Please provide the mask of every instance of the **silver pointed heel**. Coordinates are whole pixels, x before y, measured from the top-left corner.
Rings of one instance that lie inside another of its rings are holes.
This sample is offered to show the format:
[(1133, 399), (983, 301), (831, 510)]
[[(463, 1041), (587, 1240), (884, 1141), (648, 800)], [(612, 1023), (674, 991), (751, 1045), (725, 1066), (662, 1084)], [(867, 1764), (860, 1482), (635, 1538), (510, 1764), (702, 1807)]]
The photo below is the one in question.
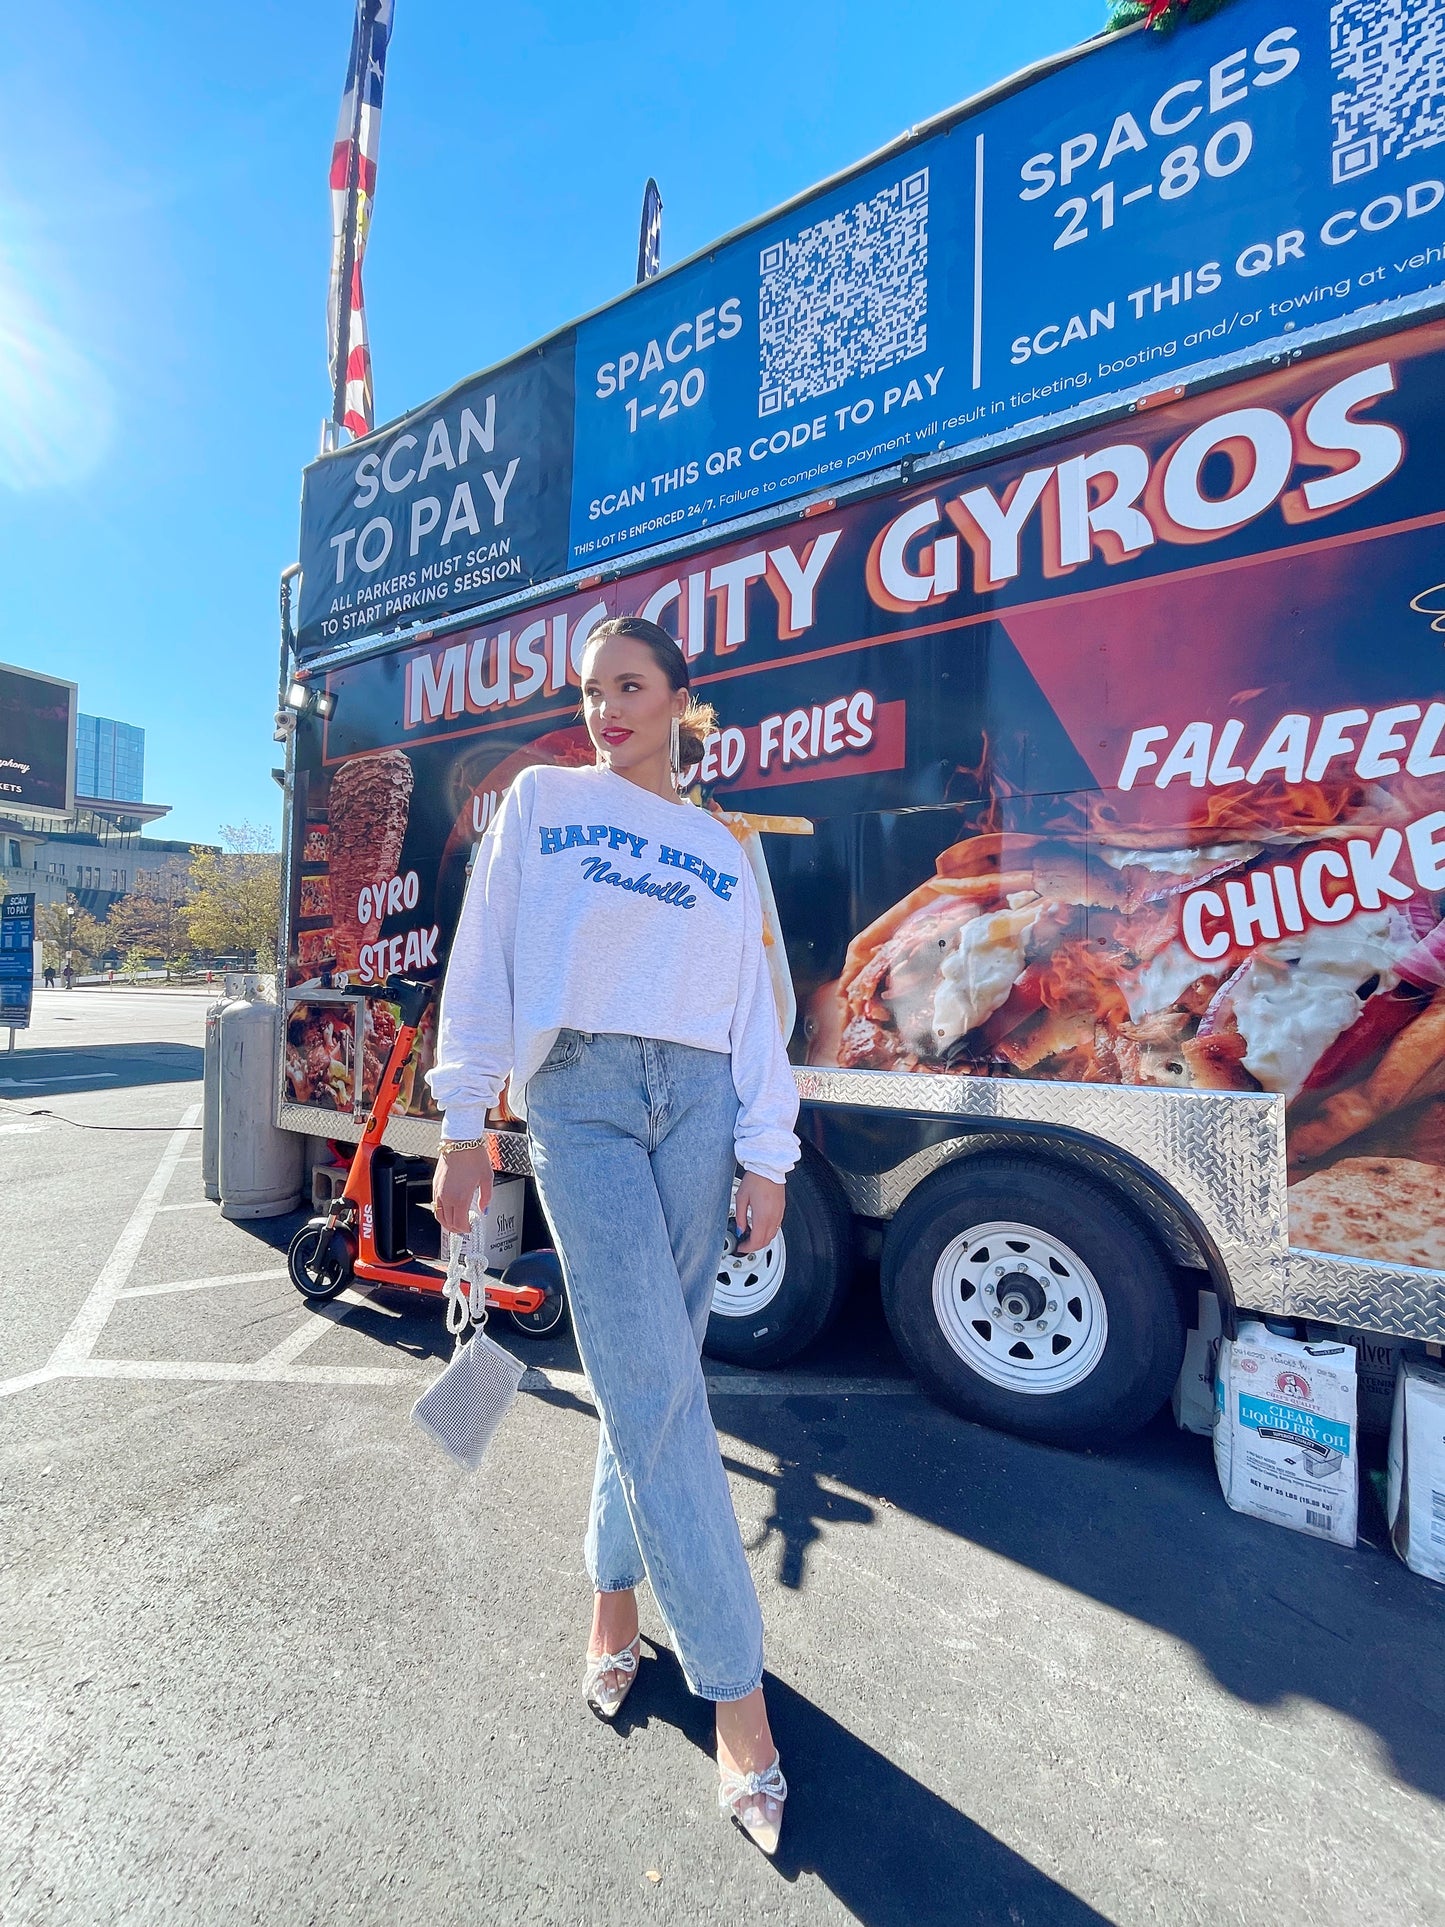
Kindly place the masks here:
[(719, 1806), (724, 1815), (732, 1819), (765, 1854), (772, 1856), (776, 1851), (779, 1841), (784, 1802), (788, 1791), (777, 1754), (772, 1764), (761, 1772), (741, 1773), (719, 1764)]
[[(584, 1699), (599, 1718), (609, 1721), (614, 1719), (635, 1679), (640, 1657), (640, 1632), (624, 1649), (616, 1653), (604, 1652), (587, 1658), (583, 1685)], [(603, 1684), (609, 1674), (622, 1676), (610, 1685)]]

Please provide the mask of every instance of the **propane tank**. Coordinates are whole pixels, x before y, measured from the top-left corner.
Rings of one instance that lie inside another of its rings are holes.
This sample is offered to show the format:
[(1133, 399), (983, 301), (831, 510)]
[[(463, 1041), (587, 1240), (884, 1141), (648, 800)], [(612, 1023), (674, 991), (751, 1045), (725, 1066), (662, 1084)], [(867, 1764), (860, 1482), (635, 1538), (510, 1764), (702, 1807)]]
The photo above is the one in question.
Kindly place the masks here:
[(210, 1202), (220, 1202), (219, 1174), (220, 1014), (226, 1004), (224, 999), (206, 1008), (203, 1060), (203, 1097), (201, 1153), (203, 1193)]
[(301, 1199), (305, 1142), (300, 1135), (278, 1129), (274, 1121), (276, 1071), (280, 1014), (276, 1005), (257, 996), (237, 998), (221, 1007), (219, 1014), (219, 1183), (222, 1217), (240, 1219), (280, 1216), (297, 1209)]

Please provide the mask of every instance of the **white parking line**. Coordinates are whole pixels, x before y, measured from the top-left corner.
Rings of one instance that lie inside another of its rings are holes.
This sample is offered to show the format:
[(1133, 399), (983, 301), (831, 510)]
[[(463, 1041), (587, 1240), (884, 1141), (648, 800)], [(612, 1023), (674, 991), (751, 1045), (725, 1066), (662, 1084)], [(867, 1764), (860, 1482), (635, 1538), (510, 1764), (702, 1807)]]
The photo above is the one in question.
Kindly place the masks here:
[[(0, 1384), (0, 1396), (61, 1376), (120, 1380), (312, 1385), (317, 1386), (380, 1385), (408, 1382), (419, 1387), (436, 1372), (436, 1361), (412, 1368), (305, 1366), (277, 1357), (295, 1341), (288, 1340), (254, 1364), (213, 1361), (86, 1358), (67, 1365), (61, 1370), (46, 1367)], [(710, 1393), (744, 1397), (921, 1396), (918, 1386), (910, 1381), (781, 1374), (737, 1374), (728, 1378), (708, 1377)], [(564, 1391), (594, 1402), (584, 1373), (548, 1367), (530, 1367), (521, 1389), (532, 1392)], [(313, 1343), (335, 1319), (317, 1318), (321, 1331), (307, 1325), (293, 1337)]]
[[(291, 1365), (263, 1372), (258, 1365), (180, 1360), (87, 1359), (66, 1367), (63, 1373), (45, 1370), (29, 1376), (27, 1383), (60, 1376), (153, 1381), (170, 1380), (264, 1384), (275, 1383), (338, 1385), (384, 1384), (405, 1380), (420, 1386), (426, 1375), (412, 1370), (384, 1367), (332, 1367)], [(19, 1390), (21, 1381), (10, 1381)]]
[(47, 1365), (0, 1382), (0, 1397), (8, 1396), (49, 1381), (59, 1375)]
[[(774, 1397), (921, 1396), (919, 1386), (911, 1379), (857, 1378), (789, 1373), (721, 1373), (704, 1371), (710, 1397)], [(533, 1382), (523, 1381), (523, 1390), (559, 1389), (592, 1401), (593, 1396), (585, 1373), (547, 1367), (529, 1367)]]
[(52, 1371), (63, 1371), (88, 1358), (133, 1270), (143, 1244), (179, 1160), (188, 1146), (189, 1128), (201, 1114), (199, 1102), (188, 1109), (170, 1139), (155, 1172), (120, 1235), (93, 1288), (48, 1363)]
[(345, 1318), (351, 1308), (366, 1301), (348, 1290), (334, 1300), (315, 1306), (308, 1314), (307, 1322), (258, 1360), (254, 1368), (258, 1374), (285, 1370), (303, 1352), (327, 1334), (328, 1330)]
[(72, 1074), (34, 1078), (18, 1078), (0, 1077), (0, 1086), (17, 1089), (64, 1083), (76, 1083), (98, 1081), (116, 1081), (118, 1073), (96, 1071), (82, 1074)]
[(769, 1373), (739, 1374), (706, 1374), (710, 1396), (762, 1397), (793, 1396), (844, 1397), (855, 1395), (874, 1396), (922, 1396), (917, 1382), (906, 1378), (851, 1378), (844, 1376), (809, 1375), (805, 1373), (777, 1374)]
[(151, 1297), (247, 1283), (276, 1281), (288, 1277), (285, 1268), (206, 1278), (197, 1278), (126, 1288), (116, 1295), (121, 1299)]
[(164, 1213), (185, 1211), (201, 1209), (219, 1209), (218, 1205), (209, 1199), (168, 1204), (164, 1204), (157, 1207), (158, 1213)]

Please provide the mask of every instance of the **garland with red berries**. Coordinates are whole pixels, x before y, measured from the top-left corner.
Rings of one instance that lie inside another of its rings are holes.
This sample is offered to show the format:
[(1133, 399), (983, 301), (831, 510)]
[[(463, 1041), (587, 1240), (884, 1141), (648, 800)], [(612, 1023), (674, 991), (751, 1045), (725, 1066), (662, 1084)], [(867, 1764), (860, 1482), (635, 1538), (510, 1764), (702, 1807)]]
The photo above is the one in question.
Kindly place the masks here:
[(1182, 21), (1200, 22), (1217, 12), (1231, 0), (1112, 0), (1105, 30), (1117, 31), (1134, 25), (1141, 21), (1148, 26), (1163, 31), (1170, 31)]

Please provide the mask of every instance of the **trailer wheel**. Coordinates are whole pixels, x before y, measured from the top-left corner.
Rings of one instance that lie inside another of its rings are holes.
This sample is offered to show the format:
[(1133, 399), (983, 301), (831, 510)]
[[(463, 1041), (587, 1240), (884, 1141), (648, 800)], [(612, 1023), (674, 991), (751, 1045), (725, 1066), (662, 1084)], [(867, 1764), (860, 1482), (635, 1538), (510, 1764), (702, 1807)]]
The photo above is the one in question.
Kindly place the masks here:
[(288, 1249), (288, 1272), (293, 1285), (305, 1296), (314, 1301), (330, 1300), (351, 1282), (355, 1258), (355, 1247), (351, 1232), (342, 1225), (334, 1229), (329, 1242), (325, 1266), (319, 1269), (314, 1264), (316, 1250), (327, 1221), (323, 1218), (310, 1221), (295, 1234)]
[(732, 1234), (720, 1258), (710, 1318), (703, 1349), (709, 1357), (762, 1367), (780, 1364), (798, 1355), (826, 1329), (843, 1301), (848, 1280), (851, 1215), (836, 1178), (818, 1155), (805, 1146), (800, 1162), (789, 1175), (784, 1220), (778, 1236), (759, 1252), (744, 1257), (734, 1252)]
[(900, 1349), (928, 1393), (969, 1419), (1050, 1443), (1085, 1447), (1119, 1439), (1150, 1420), (1166, 1400), (1183, 1360), (1184, 1326), (1170, 1276), (1150, 1238), (1106, 1190), (1058, 1164), (1041, 1159), (978, 1157), (945, 1167), (911, 1193), (886, 1233), (881, 1278), (884, 1311)]

